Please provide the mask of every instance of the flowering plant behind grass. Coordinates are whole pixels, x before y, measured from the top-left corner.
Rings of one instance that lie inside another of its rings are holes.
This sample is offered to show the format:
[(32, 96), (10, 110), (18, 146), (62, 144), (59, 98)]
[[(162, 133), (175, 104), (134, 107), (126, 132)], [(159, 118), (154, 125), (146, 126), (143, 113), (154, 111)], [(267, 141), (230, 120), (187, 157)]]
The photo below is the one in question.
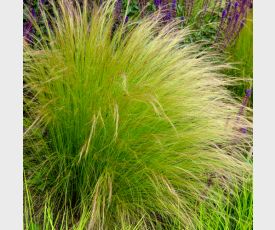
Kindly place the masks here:
[(248, 14), (252, 8), (252, 1), (248, 0), (237, 0), (234, 2), (230, 0), (228, 0), (226, 5), (222, 12), (222, 15), (219, 27), (217, 33), (216, 41), (217, 40), (222, 39), (223, 43), (223, 48), (226, 47), (234, 42), (240, 33), (240, 32), (244, 26), (247, 19)]
[[(200, 39), (209, 40), (209, 45), (221, 44), (222, 49), (234, 43), (246, 23), (246, 20), (248, 13), (252, 7), (252, 0), (188, 0), (181, 1), (171, 0), (156, 0), (152, 1), (144, 0), (131, 1), (125, 0), (114, 0), (116, 6), (114, 7), (116, 22), (117, 25), (119, 22), (128, 21), (129, 16), (130, 18), (143, 17), (158, 11), (162, 16), (163, 25), (176, 18), (179, 18), (182, 22), (179, 27), (190, 26), (199, 32), (191, 38), (190, 42), (202, 40)], [(41, 6), (45, 6), (50, 7), (49, 0), (37, 1), (26, 1), (24, 7), (35, 15)], [(35, 31), (32, 24), (29, 20), (25, 20), (24, 27), (24, 36), (26, 41), (31, 41), (30, 37)], [(99, 1), (88, 1), (87, 3), (91, 8), (95, 4), (102, 4), (105, 0), (101, 0)], [(83, 4), (83, 0), (79, 1), (81, 6)], [(126, 14), (126, 17), (121, 16)]]
[[(253, 16), (251, 11), (247, 18), (247, 22), (243, 29), (236, 40), (236, 42), (226, 48), (226, 53), (229, 58), (229, 62), (235, 63), (236, 68), (228, 71), (229, 76), (241, 77), (243, 80), (238, 83), (240, 84), (231, 87), (231, 91), (235, 94), (244, 97), (247, 89), (253, 89), (253, 23), (252, 18)], [(252, 93), (249, 101), (247, 106), (252, 107), (253, 99), (253, 95)]]

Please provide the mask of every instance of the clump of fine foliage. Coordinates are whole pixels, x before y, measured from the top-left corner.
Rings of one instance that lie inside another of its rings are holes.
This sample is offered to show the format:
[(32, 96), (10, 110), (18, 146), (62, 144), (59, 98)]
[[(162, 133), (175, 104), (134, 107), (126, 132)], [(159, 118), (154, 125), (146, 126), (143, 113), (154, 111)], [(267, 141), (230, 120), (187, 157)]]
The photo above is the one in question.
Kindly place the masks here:
[[(244, 175), (250, 174), (250, 166), (245, 160), (242, 154), (248, 152), (250, 140), (250, 122), (243, 117), (236, 118), (240, 106), (231, 96), (226, 87), (229, 83), (220, 72), (226, 67), (213, 62), (213, 55), (202, 51), (199, 45), (185, 45), (181, 42), (188, 32), (186, 29), (178, 30), (176, 20), (160, 28), (158, 15), (133, 23), (121, 24), (114, 29), (114, 1), (108, 1), (99, 8), (94, 5), (92, 10), (88, 8), (85, 0), (82, 9), (75, 1), (72, 5), (66, 1), (59, 1), (58, 9), (53, 5), (54, 17), (47, 16), (46, 12), (42, 10), (44, 25), (47, 30), (46, 34), (41, 33), (33, 44), (24, 44), (24, 141), (25, 207), (24, 211), (26, 228), (35, 229), (41, 226), (46, 229), (172, 229), (195, 229), (195, 222), (199, 217), (197, 213), (198, 206), (207, 201), (209, 208), (214, 201), (205, 197), (215, 197), (215, 186), (231, 192), (232, 184), (240, 182)], [(239, 131), (244, 127), (249, 131), (244, 135)]]

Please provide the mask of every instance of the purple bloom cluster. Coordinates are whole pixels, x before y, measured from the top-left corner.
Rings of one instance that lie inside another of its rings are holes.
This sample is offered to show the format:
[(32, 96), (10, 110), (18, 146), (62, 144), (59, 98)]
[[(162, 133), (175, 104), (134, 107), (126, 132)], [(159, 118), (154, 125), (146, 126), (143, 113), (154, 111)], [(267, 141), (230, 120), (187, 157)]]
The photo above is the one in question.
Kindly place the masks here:
[(158, 10), (161, 5), (161, 0), (154, 0), (154, 5), (155, 5)]
[(172, 0), (171, 11), (172, 17), (175, 18), (176, 16), (177, 2), (176, 0)]
[(164, 23), (166, 23), (170, 21), (174, 18), (176, 18), (177, 10), (177, 0), (154, 0), (154, 3), (157, 9), (164, 15), (162, 19)]
[(129, 18), (130, 17), (126, 16), (124, 21), (124, 25), (125, 24), (128, 22)]
[[(24, 40), (28, 42), (32, 42), (32, 36), (34, 33), (34, 28), (33, 23), (29, 20), (27, 20), (23, 25), (23, 36)], [(36, 14), (34, 8), (31, 8), (30, 13), (31, 11), (31, 16), (34, 18), (36, 18)]]
[(236, 1), (227, 0), (226, 5), (222, 12), (222, 15), (219, 27), (217, 31), (216, 40), (217, 41), (218, 40), (223, 41), (223, 46), (224, 48), (235, 41), (244, 25), (248, 12), (252, 7), (252, 0), (234, 0)]
[(115, 8), (114, 17), (116, 21), (119, 21), (121, 19), (122, 5), (122, 0), (116, 0), (115, 4)]
[(25, 41), (30, 42), (31, 40), (31, 35), (33, 32), (33, 26), (31, 22), (30, 21), (26, 21), (28, 22), (24, 23), (23, 28), (23, 36)]

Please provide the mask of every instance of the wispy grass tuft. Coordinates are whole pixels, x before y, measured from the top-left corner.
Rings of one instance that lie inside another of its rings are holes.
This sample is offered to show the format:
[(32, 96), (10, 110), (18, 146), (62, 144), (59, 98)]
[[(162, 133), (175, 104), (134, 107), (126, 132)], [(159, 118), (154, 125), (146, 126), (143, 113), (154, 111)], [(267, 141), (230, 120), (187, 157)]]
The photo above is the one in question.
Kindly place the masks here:
[(222, 230), (226, 229), (243, 230), (249, 230), (253, 229), (253, 200), (252, 183), (252, 179), (250, 178), (241, 185), (235, 186), (235, 189), (229, 193), (224, 194), (225, 191), (219, 190), (218, 195), (219, 198), (214, 197), (215, 203), (212, 207), (204, 204), (200, 205), (199, 212), (200, 217), (196, 229), (201, 230), (207, 229), (208, 230)]
[[(50, 17), (46, 12), (42, 11), (47, 34), (41, 33), (32, 45), (25, 44), (24, 49), (24, 168), (26, 176), (25, 185), (25, 226), (35, 225), (58, 229), (172, 229), (194, 228), (197, 217), (196, 208), (200, 203), (208, 202), (206, 198), (215, 192), (209, 180), (217, 186), (230, 191), (233, 184), (241, 182), (243, 175), (251, 172), (250, 166), (245, 160), (243, 153), (247, 153), (251, 137), (249, 133), (243, 134), (239, 132), (240, 128), (250, 129), (251, 123), (243, 117), (236, 121), (240, 105), (234, 101), (226, 87), (229, 83), (220, 72), (227, 66), (213, 63), (213, 54), (202, 52), (199, 45), (182, 45), (182, 40), (189, 32), (185, 29), (179, 31), (176, 27), (178, 21), (173, 21), (160, 29), (160, 16), (152, 16), (135, 23), (120, 24), (114, 31), (114, 1), (106, 1), (100, 8), (94, 5), (92, 11), (88, 10), (85, 0), (82, 10), (77, 3), (69, 4), (64, 0), (60, 0), (58, 10), (53, 3), (54, 17)], [(39, 34), (39, 27), (33, 22), (34, 26)]]

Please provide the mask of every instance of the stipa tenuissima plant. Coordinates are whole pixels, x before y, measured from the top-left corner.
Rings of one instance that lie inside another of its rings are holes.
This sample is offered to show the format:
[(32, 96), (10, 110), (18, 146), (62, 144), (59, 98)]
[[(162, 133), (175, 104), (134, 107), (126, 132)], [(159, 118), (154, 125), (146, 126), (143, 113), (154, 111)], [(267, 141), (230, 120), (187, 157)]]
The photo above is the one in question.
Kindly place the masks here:
[[(60, 1), (59, 10), (53, 5), (55, 17), (52, 18), (42, 11), (47, 34), (41, 34), (41, 39), (33, 39), (34, 45), (24, 45), (24, 125), (25, 215), (25, 226), (34, 226), (45, 223), (51, 229), (69, 229), (73, 228), (86, 229), (192, 229), (198, 205), (206, 201), (205, 197), (212, 192), (209, 180), (225, 189), (250, 169), (243, 159), (242, 153), (247, 151), (245, 142), (249, 141), (249, 132), (245, 135), (239, 132), (240, 128), (250, 128), (250, 123), (242, 117), (236, 122), (239, 104), (234, 101), (224, 86), (227, 82), (219, 72), (224, 66), (212, 63), (212, 54), (202, 53), (198, 45), (183, 46), (181, 42), (187, 31), (176, 29), (177, 21), (160, 28), (158, 17), (146, 18), (137, 23), (122, 24), (113, 31), (114, 19), (113, 15), (115, 2), (109, 0), (98, 9), (95, 5), (92, 12), (88, 11), (85, 2), (82, 11), (77, 4), (69, 4), (65, 1)], [(39, 28), (33, 23), (38, 33)]]

